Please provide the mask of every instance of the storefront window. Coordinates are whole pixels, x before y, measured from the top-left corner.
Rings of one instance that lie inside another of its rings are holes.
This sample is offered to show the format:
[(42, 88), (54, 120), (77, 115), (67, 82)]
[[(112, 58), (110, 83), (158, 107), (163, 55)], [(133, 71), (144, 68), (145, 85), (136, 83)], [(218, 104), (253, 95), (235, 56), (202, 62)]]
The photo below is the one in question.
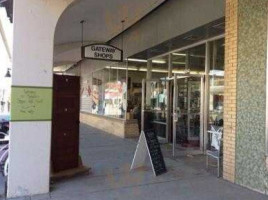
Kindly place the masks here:
[(179, 52), (172, 53), (172, 73), (176, 73), (180, 74), (181, 73), (200, 74), (204, 74), (205, 72), (206, 45), (204, 44), (199, 46), (182, 51), (177, 51)]
[(163, 56), (152, 60), (152, 66), (151, 71), (152, 75), (152, 79), (156, 79), (163, 78), (168, 76), (168, 56)]
[(165, 79), (168, 77), (169, 63), (169, 57), (167, 54), (166, 56), (162, 56), (151, 60), (151, 73), (149, 71), (149, 76), (151, 74), (151, 78), (145, 82), (145, 87), (146, 85), (145, 92), (145, 97), (144, 108), (146, 109), (146, 113), (144, 113), (144, 118), (146, 122), (144, 125), (144, 129), (154, 129), (156, 134), (163, 139), (167, 138), (166, 132), (167, 122), (167, 102), (168, 104), (167, 91), (168, 83)]
[[(130, 119), (138, 119), (140, 125), (141, 108), (142, 98), (142, 80), (147, 79), (144, 90), (145, 92), (145, 100), (144, 104), (146, 110), (150, 110), (150, 115), (146, 113), (145, 117), (148, 123), (144, 124), (152, 126), (156, 124), (154, 128), (159, 136), (166, 138), (167, 114), (168, 102), (172, 108), (173, 81), (167, 79), (169, 67), (169, 55), (151, 59), (151, 67), (147, 64), (147, 60), (137, 59), (130, 59), (125, 63), (118, 63), (107, 66), (100, 70), (93, 72), (92, 89), (92, 113), (119, 118)], [(205, 79), (209, 85), (207, 98), (209, 106), (208, 120), (210, 125), (214, 125), (223, 126), (223, 121), (224, 82), (224, 39), (209, 42), (207, 46), (204, 44), (185, 50), (171, 53), (172, 74), (192, 74), (193, 78), (180, 79), (178, 89), (186, 85), (185, 97), (179, 92), (179, 96), (184, 97), (180, 101), (190, 105), (194, 104), (200, 107), (200, 102), (201, 92), (205, 90), (205, 86), (198, 88), (195, 92), (195, 86), (201, 87), (200, 83), (200, 79), (195, 80), (194, 77), (199, 77), (199, 75), (205, 75), (206, 71), (206, 47), (209, 47), (208, 68), (208, 79)], [(187, 100), (190, 94), (190, 90), (194, 91), (192, 95), (199, 99), (196, 103), (191, 100)], [(190, 124), (185, 124), (185, 130), (191, 129)], [(189, 114), (189, 122), (194, 118)], [(171, 99), (169, 103), (168, 97)], [(192, 111), (198, 113), (198, 111)]]
[(100, 70), (93, 73), (92, 86), (93, 86), (92, 89), (93, 100), (92, 105), (92, 113), (97, 114), (103, 115), (104, 113), (104, 93), (105, 79), (106, 81), (108, 80), (107, 77), (104, 77), (104, 74), (109, 74), (109, 70), (105, 69), (106, 70)]
[(92, 86), (93, 84), (92, 92), (93, 96), (92, 109), (92, 113), (102, 115), (120, 118), (125, 118), (125, 115), (127, 107), (127, 87), (126, 76), (127, 68), (125, 64), (115, 64), (111, 66), (107, 66), (103, 69), (95, 72), (93, 72), (93, 79)]
[[(128, 114), (128, 119), (135, 118), (137, 118), (138, 117), (133, 115), (138, 115), (139, 113), (134, 113), (134, 111), (137, 112), (137, 107), (140, 110), (142, 98), (142, 80), (147, 78), (147, 62), (146, 60), (141, 62), (137, 62), (129, 61), (128, 64), (128, 106), (127, 111), (129, 115)], [(141, 111), (138, 110), (138, 111), (139, 112)]]
[(210, 79), (209, 112), (209, 123), (212, 125), (223, 126), (223, 113), (224, 91), (224, 39), (220, 39), (212, 42), (209, 44), (210, 52), (210, 72), (209, 70)]

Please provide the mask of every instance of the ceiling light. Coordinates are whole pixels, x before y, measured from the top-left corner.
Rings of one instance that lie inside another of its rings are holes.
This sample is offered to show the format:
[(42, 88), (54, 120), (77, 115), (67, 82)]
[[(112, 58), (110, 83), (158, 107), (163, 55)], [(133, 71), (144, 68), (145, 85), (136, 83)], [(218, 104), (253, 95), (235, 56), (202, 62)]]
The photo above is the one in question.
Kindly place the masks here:
[(182, 74), (186, 72), (182, 70), (172, 70), (172, 73), (182, 73)]
[[(147, 60), (143, 59), (142, 59), (129, 58), (126, 60), (134, 62), (138, 62), (147, 63)], [(159, 64), (164, 64), (167, 62), (164, 60), (152, 60), (152, 63)]]
[(152, 60), (152, 63), (161, 64), (165, 64), (167, 62), (164, 60)]
[(183, 62), (171, 62), (174, 64), (185, 65), (187, 63)]
[(172, 53), (172, 55), (181, 56), (186, 56), (186, 54), (180, 53)]
[(137, 62), (147, 63), (147, 60), (142, 59), (129, 58), (126, 60), (130, 61)]
[(134, 71), (138, 71), (138, 68), (132, 67), (127, 67), (129, 68), (123, 67), (113, 67), (107, 66), (104, 68), (109, 69), (114, 69), (125, 70)]
[(150, 71), (155, 72), (164, 73), (168, 73), (168, 71), (167, 70), (163, 70), (159, 69), (160, 70), (157, 69), (153, 69)]
[(139, 71), (147, 72), (147, 69), (145, 68), (140, 68)]

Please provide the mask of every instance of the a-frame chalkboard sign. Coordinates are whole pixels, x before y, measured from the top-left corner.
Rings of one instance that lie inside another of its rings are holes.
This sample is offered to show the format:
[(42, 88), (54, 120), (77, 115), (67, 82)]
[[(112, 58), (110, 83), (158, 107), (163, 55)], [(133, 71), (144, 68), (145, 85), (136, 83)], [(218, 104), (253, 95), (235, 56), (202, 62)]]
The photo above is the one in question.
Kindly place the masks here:
[(149, 156), (150, 160), (153, 170), (155, 176), (158, 176), (166, 172), (166, 167), (162, 153), (159, 142), (157, 136), (153, 130), (145, 130), (147, 131), (142, 131), (140, 136), (136, 150), (133, 161), (131, 166), (131, 170), (144, 166), (147, 156)]

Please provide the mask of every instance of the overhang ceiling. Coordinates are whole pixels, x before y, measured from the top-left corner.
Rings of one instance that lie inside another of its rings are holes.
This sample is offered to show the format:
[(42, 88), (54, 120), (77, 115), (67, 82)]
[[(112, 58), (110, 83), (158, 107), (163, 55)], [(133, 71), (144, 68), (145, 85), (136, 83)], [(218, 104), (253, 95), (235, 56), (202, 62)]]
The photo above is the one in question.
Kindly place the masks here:
[(177, 50), (184, 47), (206, 40), (210, 38), (216, 37), (222, 35), (224, 35), (225, 31), (225, 19), (224, 17), (219, 19), (201, 26), (194, 29), (188, 32), (163, 42), (151, 48), (147, 49), (132, 56), (131, 57), (131, 58), (142, 59), (148, 59), (172, 51)]
[(74, 5), (66, 10), (61, 17), (58, 23), (56, 31), (55, 40), (55, 44), (63, 44), (73, 42), (81, 42), (81, 26), (80, 21), (85, 19), (84, 32), (85, 40), (90, 41), (107, 41), (121, 32), (122, 28), (121, 20), (125, 20), (125, 28), (130, 26), (141, 18), (164, 1), (165, 0), (81, 0)]
[[(77, 52), (81, 45), (81, 26), (80, 21), (85, 19), (84, 28), (84, 39), (85, 43), (102, 42), (106, 42), (121, 33), (122, 29), (122, 25), (121, 21), (125, 19), (124, 28), (128, 28), (166, 0), (78, 0), (75, 4), (66, 10), (61, 17), (58, 23), (55, 34), (54, 66), (59, 66), (61, 62), (70, 64), (72, 62), (77, 63), (80, 59), (80, 54)], [(72, 58), (69, 55), (75, 55), (79, 55)], [(74, 51), (74, 54), (71, 52)]]

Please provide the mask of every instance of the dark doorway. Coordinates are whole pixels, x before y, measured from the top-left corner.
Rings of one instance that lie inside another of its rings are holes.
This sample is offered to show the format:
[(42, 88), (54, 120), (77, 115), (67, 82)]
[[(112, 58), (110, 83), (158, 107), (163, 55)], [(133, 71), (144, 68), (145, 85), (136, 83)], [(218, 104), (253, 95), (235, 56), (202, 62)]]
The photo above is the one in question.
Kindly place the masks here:
[(79, 163), (79, 122), (80, 100), (80, 77), (60, 75), (54, 75), (53, 86), (53, 109), (52, 132), (52, 150), (51, 155), (53, 172), (58, 172), (78, 167)]

